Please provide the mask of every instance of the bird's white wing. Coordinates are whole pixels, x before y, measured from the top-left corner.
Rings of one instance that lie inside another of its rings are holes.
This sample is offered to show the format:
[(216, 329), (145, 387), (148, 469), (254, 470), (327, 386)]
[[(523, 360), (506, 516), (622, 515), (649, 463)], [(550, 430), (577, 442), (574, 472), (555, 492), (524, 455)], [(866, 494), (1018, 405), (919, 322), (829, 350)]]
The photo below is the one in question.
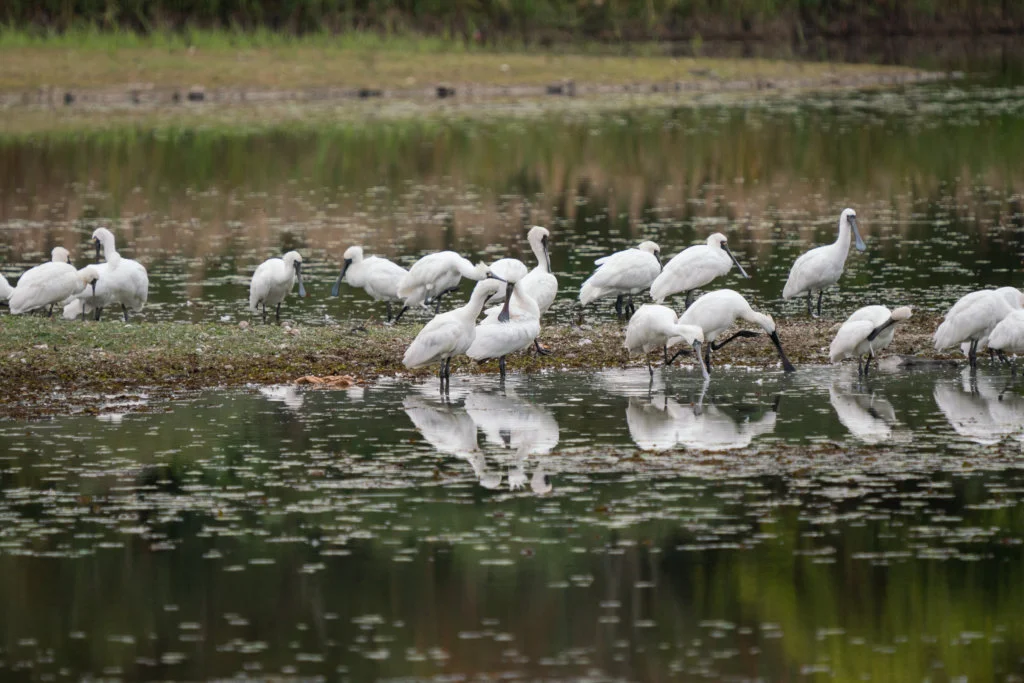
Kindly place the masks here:
[(680, 292), (685, 292), (702, 287), (718, 277), (727, 274), (732, 266), (731, 260), (716, 259), (712, 249), (705, 245), (697, 245), (686, 249), (671, 259), (651, 285), (652, 297), (657, 301)]
[(456, 320), (443, 313), (431, 320), (416, 337), (405, 353), (403, 361), (407, 368), (417, 368), (458, 352), (460, 345), (460, 341), (465, 331), (464, 327)]
[(656, 257), (646, 252), (636, 249), (631, 249), (624, 252), (619, 252), (611, 257), (603, 264), (599, 268), (588, 281), (590, 285), (604, 289), (610, 288), (620, 290), (625, 290), (648, 287), (661, 270)]
[(500, 357), (527, 347), (534, 341), (540, 330), (539, 321), (534, 319), (486, 325), (482, 324), (477, 327), (476, 334), (472, 344), (466, 352), (467, 356), (476, 360), (486, 360)]
[(408, 271), (394, 263), (385, 259), (374, 258), (368, 269), (364, 288), (372, 297), (384, 299), (398, 299), (398, 284)]
[(557, 295), (558, 282), (555, 276), (536, 267), (517, 285), (536, 302), (542, 316), (549, 309)]
[(811, 250), (800, 256), (793, 264), (783, 292), (783, 298), (788, 299), (804, 293), (809, 289), (821, 287), (823, 283), (832, 284), (837, 281), (842, 272), (842, 262), (837, 269), (834, 259), (829, 258), (828, 245)]
[(856, 348), (860, 343), (865, 341), (875, 326), (871, 321), (863, 320), (848, 320), (842, 324), (831, 344), (829, 352), (830, 361), (834, 363), (845, 358), (856, 355)]

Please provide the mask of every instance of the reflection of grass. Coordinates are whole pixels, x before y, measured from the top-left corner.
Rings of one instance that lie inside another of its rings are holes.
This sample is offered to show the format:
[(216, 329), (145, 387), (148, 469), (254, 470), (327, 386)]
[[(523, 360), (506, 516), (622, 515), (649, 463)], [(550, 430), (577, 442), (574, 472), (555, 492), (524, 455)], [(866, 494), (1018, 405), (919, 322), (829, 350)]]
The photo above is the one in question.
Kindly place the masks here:
[(372, 34), (318, 35), (295, 39), (269, 33), (194, 32), (183, 36), (157, 35), (145, 38), (129, 33), (74, 32), (69, 35), (35, 39), (24, 33), (0, 30), (0, 89), (28, 89), (44, 85), (77, 88), (109, 87), (143, 83), (158, 86), (240, 87), (266, 89), (287, 89), (317, 87), (421, 87), (439, 83), (468, 83), (494, 85), (542, 85), (566, 79), (599, 84), (758, 78), (813, 78), (827, 74), (898, 73), (907, 69), (874, 66), (758, 60), (673, 58), (657, 55), (654, 48), (637, 50), (639, 56), (614, 55), (585, 49), (575, 54), (533, 50), (468, 49), (463, 43), (432, 38), (380, 38)]
[[(283, 326), (255, 324), (245, 330), (226, 324), (139, 323), (126, 326), (117, 319), (85, 324), (30, 316), (5, 316), (0, 348), (1, 415), (27, 415), (66, 411), (70, 404), (90, 400), (81, 393), (89, 391), (117, 392), (148, 387), (169, 390), (198, 388), (230, 384), (287, 382), (304, 375), (352, 374), (364, 378), (407, 372), (401, 362), (404, 350), (419, 329), (419, 325), (383, 326), (373, 322), (353, 331), (354, 321), (335, 327), (301, 327), (292, 335)], [(586, 329), (563, 325), (544, 326), (541, 337), (554, 351), (552, 358), (538, 359), (533, 353), (510, 356), (509, 365), (513, 371), (535, 371), (545, 368), (600, 368), (639, 364), (643, 360), (628, 361), (622, 345), (622, 327), (592, 312), (594, 327)], [(827, 362), (826, 353), (834, 321), (799, 320), (780, 322), (779, 332), (791, 361), (798, 364)], [(778, 361), (772, 346), (761, 338), (731, 345), (715, 354), (716, 362), (776, 367)], [(906, 353), (931, 349), (930, 336), (938, 321), (934, 317), (920, 314), (901, 327), (889, 352)], [(496, 372), (495, 362), (476, 366), (462, 357), (454, 363), (456, 371)], [(50, 393), (56, 384), (69, 394), (61, 399)], [(413, 373), (425, 377), (436, 371), (432, 366)]]

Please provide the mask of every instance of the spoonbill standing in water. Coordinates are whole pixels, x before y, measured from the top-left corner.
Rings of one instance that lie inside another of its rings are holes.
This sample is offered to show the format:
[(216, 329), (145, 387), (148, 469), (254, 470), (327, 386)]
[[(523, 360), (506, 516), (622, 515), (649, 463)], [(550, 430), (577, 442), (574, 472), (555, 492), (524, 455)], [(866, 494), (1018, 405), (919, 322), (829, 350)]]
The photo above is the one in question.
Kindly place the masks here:
[(20, 280), (9, 300), (11, 314), (19, 314), (42, 308), (49, 307), (52, 313), (52, 306), (80, 292), (87, 287), (95, 287), (100, 274), (96, 265), (90, 265), (76, 271), (74, 267), (67, 263), (50, 263), (35, 268), (46, 268), (47, 276), (42, 278), (34, 278), (23, 284)]
[[(858, 361), (858, 375), (868, 375), (871, 360), (892, 342), (895, 330), (895, 324), (910, 318), (912, 309), (906, 306), (890, 311), (886, 306), (873, 305), (859, 308), (842, 324), (830, 346), (830, 361), (835, 364), (846, 358), (856, 357)], [(866, 364), (861, 360), (866, 356)]]
[(275, 307), (275, 320), (280, 321), (280, 305), (298, 279), (299, 297), (306, 297), (302, 276), (302, 256), (296, 251), (289, 251), (280, 258), (274, 257), (263, 262), (255, 271), (250, 284), (249, 309), (254, 314), (259, 313), (259, 304), (263, 304), (262, 318), (266, 323), (267, 305)]
[(480, 263), (475, 266), (467, 259), (452, 251), (442, 251), (425, 256), (414, 263), (398, 285), (397, 293), (404, 301), (404, 306), (395, 319), (396, 323), (405, 311), (412, 306), (424, 306), (433, 303), (435, 307), (435, 316), (439, 311), (442, 297), (451, 291), (456, 291), (463, 277), (478, 281), (486, 279), (491, 271), (486, 264)]
[(125, 322), (129, 320), (128, 311), (138, 312), (142, 310), (148, 299), (148, 274), (144, 266), (137, 261), (121, 257), (116, 250), (114, 234), (108, 229), (101, 226), (95, 230), (92, 237), (95, 244), (97, 259), (103, 254), (106, 262), (97, 264), (100, 277), (93, 292), (84, 291), (64, 306), (63, 315), (66, 319), (74, 319), (95, 311), (95, 319), (99, 320), (104, 308), (111, 304), (120, 304)]
[(968, 343), (967, 354), (970, 367), (976, 367), (977, 350), (986, 346), (995, 327), (1008, 315), (1013, 311), (1021, 309), (1024, 304), (1024, 294), (1012, 287), (1005, 287), (994, 290), (983, 290), (967, 294), (952, 306), (935, 332), (933, 337), (936, 350), (940, 350), (964, 343)]
[(651, 285), (650, 291), (653, 301), (660, 304), (668, 297), (680, 292), (686, 292), (686, 308), (692, 303), (693, 291), (704, 286), (716, 278), (727, 274), (735, 264), (743, 278), (750, 278), (729, 249), (726, 236), (721, 233), (714, 233), (707, 238), (706, 244), (695, 245), (685, 249), (671, 259)]
[(610, 296), (616, 296), (615, 308), (618, 315), (623, 316), (623, 299), (627, 297), (625, 308), (626, 315), (631, 315), (635, 310), (631, 296), (649, 288), (661, 271), (659, 245), (650, 241), (646, 241), (633, 248), (611, 254), (595, 261), (598, 268), (592, 276), (584, 282), (580, 290), (579, 301), (584, 307), (596, 300)]
[(645, 355), (649, 371), (652, 377), (654, 373), (648, 354), (652, 351), (661, 348), (667, 365), (668, 361), (667, 349), (670, 341), (674, 343), (682, 341), (692, 348), (705, 380), (708, 376), (701, 351), (704, 335), (700, 327), (680, 323), (677, 314), (670, 308), (657, 304), (644, 304), (633, 315), (627, 327), (624, 344), (631, 356), (640, 353)]
[(468, 303), (463, 306), (435, 316), (419, 333), (407, 349), (403, 358), (404, 365), (411, 369), (420, 367), (436, 362), (440, 362), (439, 375), (442, 393), (450, 386), (450, 365), (452, 357), (465, 353), (473, 343), (476, 334), (475, 321), (480, 314), (487, 299), (493, 295), (502, 285), (498, 279), (489, 273), (485, 273), (485, 281), (478, 283), (475, 287)]
[[(474, 340), (466, 352), (467, 356), (478, 361), (499, 358), (500, 379), (504, 380), (506, 376), (506, 355), (528, 347), (534, 343), (540, 331), (540, 312), (534, 300), (521, 290), (521, 283), (508, 282), (506, 286), (505, 302), (498, 316), (485, 318), (476, 328)], [(517, 312), (515, 316), (511, 316), (510, 307), (514, 299), (517, 305)]]
[(850, 231), (854, 234), (856, 250), (864, 251), (866, 247), (859, 232), (855, 211), (851, 208), (845, 208), (841, 214), (839, 222), (839, 233), (836, 242), (812, 249), (802, 255), (794, 262), (783, 291), (783, 299), (787, 300), (806, 293), (808, 315), (814, 317), (812, 310), (812, 293), (818, 291), (817, 308), (817, 316), (820, 316), (823, 290), (837, 283), (843, 272), (850, 245)]
[(777, 350), (785, 372), (794, 372), (795, 368), (785, 355), (778, 336), (775, 323), (771, 316), (754, 311), (742, 295), (730, 289), (722, 289), (701, 296), (679, 318), (680, 324), (695, 325), (703, 331), (705, 344), (704, 349), (704, 364), (710, 372), (711, 366), (711, 352), (718, 350), (739, 337), (758, 337), (759, 333), (748, 330), (740, 330), (721, 342), (715, 343), (719, 336), (737, 320), (744, 320), (760, 326), (768, 335)]
[(331, 291), (331, 297), (337, 297), (343, 280), (347, 280), (350, 286), (363, 289), (374, 301), (386, 301), (387, 323), (392, 321), (392, 302), (402, 300), (398, 293), (398, 283), (409, 273), (404, 268), (385, 258), (374, 256), (364, 257), (362, 246), (351, 246), (343, 254), (344, 261), (342, 269)]
[[(52, 249), (50, 261), (44, 263), (29, 269), (20, 276), (17, 282), (17, 286), (13, 288), (8, 298), (12, 313), (34, 310), (43, 307), (33, 305), (32, 308), (23, 308), (28, 301), (34, 301), (37, 296), (42, 296), (46, 288), (46, 282), (52, 278), (75, 272), (68, 250), (60, 245)], [(48, 314), (52, 316), (52, 305), (58, 301), (47, 304), (50, 308)], [(20, 287), (22, 292), (15, 301), (14, 296)], [(18, 305), (18, 311), (15, 311), (14, 305)]]

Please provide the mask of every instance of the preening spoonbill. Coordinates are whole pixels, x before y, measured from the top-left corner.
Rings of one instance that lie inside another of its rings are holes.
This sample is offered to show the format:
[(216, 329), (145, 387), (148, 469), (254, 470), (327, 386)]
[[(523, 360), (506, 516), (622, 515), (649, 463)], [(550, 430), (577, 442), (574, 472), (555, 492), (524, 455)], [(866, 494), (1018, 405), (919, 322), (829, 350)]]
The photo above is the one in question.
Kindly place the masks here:
[(1003, 288), (995, 290), (986, 290), (965, 295), (951, 308), (934, 334), (934, 344), (937, 351), (966, 342), (970, 343), (967, 354), (970, 367), (976, 367), (976, 357), (979, 346), (989, 341), (989, 337), (996, 325), (1012, 311), (1020, 309), (1024, 303), (1024, 294), (1013, 288)]
[(435, 316), (419, 333), (405, 352), (403, 362), (408, 369), (416, 368), (440, 361), (439, 375), (442, 393), (450, 386), (450, 365), (452, 357), (465, 353), (473, 343), (476, 333), (475, 322), (488, 298), (493, 295), (502, 284), (490, 273), (484, 275), (491, 278), (477, 284), (468, 303), (463, 306)]
[(680, 323), (677, 314), (670, 308), (657, 304), (643, 304), (630, 319), (626, 332), (624, 345), (632, 356), (640, 352), (645, 355), (649, 371), (653, 378), (653, 368), (648, 354), (653, 350), (662, 349), (667, 364), (668, 360), (667, 351), (669, 341), (675, 342), (685, 342), (687, 346), (691, 346), (704, 377), (709, 377), (703, 362), (701, 348), (705, 338), (700, 327)]
[(259, 313), (259, 304), (263, 304), (262, 320), (266, 322), (267, 306), (276, 307), (275, 319), (280, 321), (280, 305), (298, 279), (299, 297), (306, 297), (302, 276), (302, 257), (297, 251), (289, 251), (280, 258), (274, 257), (263, 262), (254, 272), (250, 286), (249, 309), (254, 314)]
[(19, 314), (46, 307), (51, 307), (80, 292), (90, 286), (94, 287), (101, 273), (94, 264), (78, 270), (68, 263), (50, 262), (36, 267), (27, 272), (22, 278), (36, 270), (36, 275), (24, 283), (20, 280), (9, 300), (11, 314)]
[(705, 358), (704, 363), (709, 372), (711, 368), (711, 352), (719, 349), (739, 337), (758, 337), (758, 333), (748, 330), (741, 330), (719, 343), (715, 342), (719, 336), (737, 320), (744, 320), (760, 326), (768, 335), (778, 352), (784, 371), (789, 372), (795, 371), (795, 367), (790, 363), (783, 350), (776, 330), (776, 326), (771, 316), (754, 311), (742, 295), (730, 289), (723, 289), (705, 294), (696, 300), (679, 318), (679, 323), (698, 326), (703, 332), (705, 344), (704, 348)]
[[(23, 287), (23, 292), (18, 301), (24, 301), (29, 292), (39, 287), (42, 282), (59, 273), (74, 271), (68, 250), (60, 245), (52, 249), (50, 261), (44, 263), (34, 267), (21, 274), (17, 282), (17, 287), (11, 289), (8, 299), (9, 301), (18, 287)], [(52, 303), (48, 314), (52, 316)], [(59, 266), (69, 266), (70, 271)]]
[[(872, 358), (892, 342), (896, 323), (908, 319), (911, 315), (911, 308), (906, 306), (890, 311), (886, 306), (873, 305), (859, 308), (842, 324), (830, 346), (830, 361), (835, 364), (846, 358), (856, 357), (858, 361), (858, 374), (867, 376)], [(861, 362), (866, 356), (866, 363)]]
[(730, 250), (725, 235), (721, 233), (714, 233), (707, 238), (706, 244), (696, 245), (686, 248), (670, 260), (651, 285), (650, 291), (653, 301), (660, 304), (668, 297), (681, 292), (686, 292), (686, 308), (692, 303), (693, 291), (704, 286), (716, 278), (727, 274), (735, 264), (743, 278), (750, 278)]
[(842, 211), (839, 221), (839, 232), (837, 240), (832, 244), (815, 248), (803, 254), (794, 262), (783, 291), (783, 299), (787, 300), (806, 293), (808, 314), (812, 316), (812, 293), (818, 291), (817, 313), (820, 317), (823, 289), (836, 284), (842, 274), (849, 250), (851, 229), (854, 235), (856, 249), (863, 252), (866, 248), (859, 232), (855, 211), (851, 208), (847, 208)]
[[(1020, 307), (1021, 291), (1012, 287), (1002, 287), (994, 290), (979, 290), (965, 295), (954, 304), (944, 317), (957, 316), (961, 310), (965, 309), (980, 296), (987, 295), (993, 293), (1003, 297), (1012, 308), (1016, 309)], [(985, 350), (988, 346), (988, 336), (986, 335), (978, 340), (976, 352)], [(964, 355), (969, 357), (972, 342), (963, 342), (960, 346)], [(989, 348), (990, 354), (995, 350)]]
[[(528, 347), (533, 344), (540, 331), (539, 310), (535, 302), (528, 295), (521, 291), (518, 283), (510, 282), (506, 285), (505, 301), (499, 316), (485, 318), (476, 328), (474, 340), (466, 352), (467, 356), (478, 361), (499, 358), (500, 379), (504, 380), (506, 376), (506, 355)], [(513, 317), (510, 312), (510, 307), (514, 297), (517, 302), (518, 313)]]
[(65, 305), (62, 315), (67, 319), (74, 319), (94, 311), (96, 320), (100, 319), (103, 309), (109, 304), (120, 304), (125, 322), (129, 319), (128, 311), (140, 312), (147, 302), (149, 284), (147, 270), (137, 261), (121, 257), (116, 250), (114, 235), (104, 226), (95, 230), (92, 236), (96, 249), (97, 260), (103, 254), (106, 263), (97, 264), (100, 276), (93, 292), (86, 290)]
[[(493, 274), (509, 283), (516, 283), (522, 280), (528, 273), (528, 268), (521, 260), (513, 258), (503, 258), (490, 263), (490, 270)], [(506, 288), (501, 288), (498, 293), (491, 297), (488, 303), (500, 303), (506, 300)]]
[(660, 258), (660, 249), (656, 243), (646, 240), (636, 247), (621, 251), (594, 261), (598, 268), (592, 276), (584, 282), (580, 290), (579, 301), (583, 307), (601, 298), (612, 296), (616, 297), (615, 309), (621, 318), (623, 314), (623, 298), (628, 297), (625, 308), (628, 316), (635, 310), (632, 300), (633, 295), (648, 289), (661, 271)]
[(361, 288), (376, 301), (385, 301), (387, 308), (387, 323), (392, 321), (392, 301), (402, 300), (398, 293), (398, 284), (408, 271), (387, 259), (375, 256), (365, 257), (361, 246), (351, 246), (344, 253), (344, 261), (342, 269), (331, 291), (333, 297), (338, 296), (342, 281), (347, 279), (348, 284), (353, 287)]
[(425, 256), (414, 263), (407, 274), (399, 283), (397, 291), (399, 297), (404, 300), (404, 306), (396, 318), (396, 322), (400, 319), (405, 310), (413, 306), (425, 306), (431, 303), (435, 304), (435, 314), (439, 313), (441, 300), (444, 295), (457, 289), (462, 277), (478, 281), (484, 280), (491, 271), (486, 264), (480, 263), (475, 266), (467, 259), (452, 251), (442, 251)]

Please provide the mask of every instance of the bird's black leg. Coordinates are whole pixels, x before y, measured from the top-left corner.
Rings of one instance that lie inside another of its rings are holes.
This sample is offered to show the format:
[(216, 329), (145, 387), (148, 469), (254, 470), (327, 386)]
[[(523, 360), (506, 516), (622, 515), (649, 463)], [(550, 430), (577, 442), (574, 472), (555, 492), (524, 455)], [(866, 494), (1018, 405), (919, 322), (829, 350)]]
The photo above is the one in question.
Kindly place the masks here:
[(124, 322), (128, 323), (129, 321), (129, 317), (128, 310), (124, 304), (122, 302), (122, 308), (124, 320)]
[(749, 330), (740, 330), (725, 340), (719, 343), (713, 342), (707, 346), (716, 351), (722, 348), (734, 340), (739, 337), (758, 337), (762, 335), (757, 332)]
[(628, 295), (626, 309), (627, 316), (631, 317), (635, 311), (635, 306), (633, 300), (633, 296), (631, 293)]
[(267, 322), (267, 318), (266, 305), (264, 300), (263, 303), (262, 319), (265, 324)]
[(813, 317), (812, 298), (812, 294), (810, 290), (808, 290), (807, 295), (807, 312), (809, 317)]
[(54, 304), (50, 304), (48, 312), (47, 317), (52, 317), (53, 312)]
[(650, 374), (653, 379), (653, 368), (651, 364), (649, 355), (647, 355), (646, 358), (649, 371)]
[(440, 363), (439, 371), (440, 389), (440, 393), (444, 394), (445, 376), (445, 359), (442, 359)]
[(823, 294), (823, 290), (819, 290), (817, 302), (817, 317), (821, 317), (821, 309)]
[(397, 324), (402, 316), (408, 309), (408, 307), (403, 305), (403, 306), (396, 317), (395, 317), (393, 321), (396, 325)]
[(276, 307), (275, 320), (280, 323), (280, 308), (281, 304), (279, 302)]
[(704, 359), (705, 361), (705, 366), (709, 373), (712, 368), (711, 357), (711, 353), (713, 344), (709, 344), (706, 346)]
[(97, 307), (95, 313), (95, 320), (98, 321), (101, 319), (102, 309), (101, 307)]
[(539, 341), (536, 337), (534, 341), (535, 345), (536, 352), (540, 355), (550, 355), (551, 351), (544, 347), (540, 345)]
[(386, 322), (388, 323), (392, 322), (392, 305), (390, 301), (386, 301)]
[(686, 296), (685, 305), (685, 309), (688, 309), (692, 303), (693, 297), (693, 290), (689, 290), (691, 291), (687, 291)]
[(506, 357), (502, 355), (499, 359), (499, 363), (500, 379), (504, 380), (506, 376)]
[(866, 378), (869, 373), (870, 364), (873, 357), (871, 354), (868, 354), (865, 364), (864, 371), (864, 377)]
[(972, 369), (976, 367), (976, 353), (978, 344), (978, 340), (972, 340), (969, 348), (968, 355), (969, 364)]
[(858, 363), (858, 377), (859, 377), (863, 376), (864, 372), (863, 363), (863, 359), (859, 356), (857, 357)]
[(618, 295), (615, 302), (615, 308), (617, 315), (620, 319), (623, 317), (623, 308), (622, 310), (623, 302), (623, 295)]
[(668, 366), (670, 363), (668, 355), (667, 345), (666, 343), (663, 347), (664, 365)]

